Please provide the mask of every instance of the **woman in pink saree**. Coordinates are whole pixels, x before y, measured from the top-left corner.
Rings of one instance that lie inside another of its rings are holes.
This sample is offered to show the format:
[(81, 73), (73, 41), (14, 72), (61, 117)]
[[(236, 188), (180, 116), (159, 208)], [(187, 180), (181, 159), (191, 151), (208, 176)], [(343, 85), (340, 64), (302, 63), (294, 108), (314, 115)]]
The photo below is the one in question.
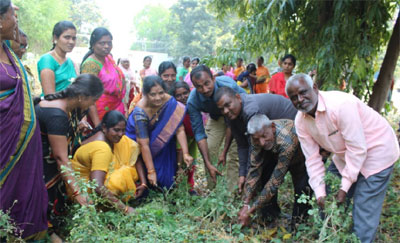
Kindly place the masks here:
[(100, 120), (101, 120), (107, 111), (113, 110), (117, 110), (124, 114), (126, 110), (123, 101), (125, 95), (126, 89), (125, 79), (122, 70), (117, 66), (110, 53), (112, 49), (112, 35), (106, 28), (98, 27), (91, 34), (89, 51), (82, 60), (81, 69), (81, 73), (90, 73), (98, 76), (103, 83), (104, 89), (104, 93), (96, 103), (97, 112)]

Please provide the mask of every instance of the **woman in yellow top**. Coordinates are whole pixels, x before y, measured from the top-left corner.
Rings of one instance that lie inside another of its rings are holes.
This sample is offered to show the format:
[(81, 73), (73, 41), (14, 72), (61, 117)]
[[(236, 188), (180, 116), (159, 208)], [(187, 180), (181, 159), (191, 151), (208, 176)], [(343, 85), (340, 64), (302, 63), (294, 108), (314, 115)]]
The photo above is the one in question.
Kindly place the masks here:
[[(139, 156), (140, 150), (136, 142), (125, 136), (126, 118), (118, 111), (114, 110), (106, 113), (101, 123), (89, 136), (82, 144), (82, 145), (76, 152), (71, 162), (74, 170), (79, 173), (81, 177), (87, 180), (96, 181), (97, 185), (95, 192), (107, 199), (119, 209), (128, 214), (134, 211), (131, 207), (127, 206), (117, 198), (121, 198), (125, 201), (136, 196), (141, 196), (147, 187), (143, 164), (142, 160)], [(136, 182), (140, 180), (141, 185), (136, 188)], [(78, 192), (73, 192), (74, 197)]]

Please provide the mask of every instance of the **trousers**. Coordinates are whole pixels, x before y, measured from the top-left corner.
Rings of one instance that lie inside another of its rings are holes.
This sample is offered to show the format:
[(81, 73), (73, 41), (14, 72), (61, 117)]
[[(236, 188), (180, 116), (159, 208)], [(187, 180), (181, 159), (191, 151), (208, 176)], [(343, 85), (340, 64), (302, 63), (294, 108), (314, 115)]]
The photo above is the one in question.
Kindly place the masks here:
[[(360, 173), (356, 182), (352, 185), (347, 194), (349, 204), (352, 197), (353, 200), (353, 230), (362, 243), (369, 243), (374, 241), (375, 235), (379, 224), (381, 212), (387, 189), (394, 166), (392, 166), (366, 178)], [(328, 171), (340, 177), (342, 177), (333, 162), (329, 165)], [(330, 191), (328, 186), (328, 193)]]
[[(208, 148), (209, 153), (211, 162), (214, 166), (217, 166), (219, 156), (221, 151), (221, 147), (224, 141), (227, 126), (226, 125), (223, 117), (221, 116), (217, 121), (209, 117), (206, 127), (207, 140)], [(227, 155), (226, 164), (226, 170), (224, 174), (226, 178), (227, 187), (228, 191), (232, 192), (237, 184), (238, 180), (239, 160), (237, 150), (237, 145), (235, 140), (233, 140)], [(207, 188), (211, 189), (215, 188), (215, 183), (211, 179), (208, 173), (207, 176)]]
[(353, 212), (354, 232), (361, 241), (363, 243), (369, 243), (374, 241), (375, 235), (379, 224), (381, 212), (385, 196), (390, 179), (393, 169), (393, 164), (392, 166), (367, 178), (366, 178), (360, 174), (356, 183), (355, 186), (353, 198)]

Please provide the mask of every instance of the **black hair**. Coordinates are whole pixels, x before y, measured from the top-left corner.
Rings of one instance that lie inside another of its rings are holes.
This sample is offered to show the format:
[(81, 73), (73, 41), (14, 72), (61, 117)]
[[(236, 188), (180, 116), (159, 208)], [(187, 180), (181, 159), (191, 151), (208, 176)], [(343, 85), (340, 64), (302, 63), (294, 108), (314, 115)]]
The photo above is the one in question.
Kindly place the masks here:
[(125, 117), (120, 111), (116, 110), (110, 110), (112, 111), (108, 111), (104, 116), (101, 123), (103, 125), (107, 128), (111, 128), (115, 126), (120, 122), (123, 121), (126, 123), (127, 121)]
[(169, 93), (175, 97), (175, 93), (177, 89), (182, 88), (183, 88), (190, 92), (190, 88), (188, 84), (187, 83), (182, 81), (177, 81), (179, 82), (175, 82), (172, 86), (169, 92)]
[(217, 72), (215, 75), (214, 73), (215, 77), (223, 76), (226, 74), (222, 71)]
[(194, 80), (200, 78), (201, 76), (201, 72), (205, 72), (212, 78), (213, 76), (211, 71), (206, 65), (202, 64), (203, 65), (199, 65), (192, 70), (190, 74), (190, 78), (192, 82), (192, 84)]
[(293, 61), (294, 66), (296, 66), (296, 59), (293, 55), (289, 54), (287, 54), (280, 60), (283, 62), (285, 61), (283, 60), (289, 59), (287, 58), (291, 59), (292, 63)]
[(167, 88), (164, 82), (161, 78), (161, 77), (155, 75), (151, 75), (144, 78), (143, 82), (142, 93), (145, 95), (149, 94), (152, 88), (157, 85), (161, 86), (164, 91), (167, 92)]
[(251, 63), (247, 65), (246, 70), (250, 73), (251, 73), (257, 70), (257, 68), (255, 64), (253, 63)]
[(150, 56), (145, 56), (143, 60), (144, 63), (146, 59), (150, 59), (150, 61), (152, 61), (152, 57)]
[(113, 38), (113, 37), (110, 31), (107, 29), (103, 27), (96, 27), (91, 34), (90, 39), (90, 43), (89, 50), (82, 59), (81, 66), (88, 57), (93, 54), (93, 46), (104, 36), (110, 36), (112, 40)]
[(117, 65), (119, 65), (121, 61), (121, 58), (118, 58), (117, 63)]
[(227, 95), (232, 98), (236, 96), (237, 92), (231, 88), (226, 86), (222, 86), (224, 87), (219, 87), (215, 94), (214, 98), (217, 103), (222, 97), (222, 96)]
[(101, 123), (86, 136), (84, 137), (82, 141), (86, 140), (87, 139), (92, 136), (98, 132), (102, 130), (103, 126), (104, 126), (108, 129), (109, 129), (117, 125), (119, 122), (124, 121), (126, 125), (127, 121), (127, 120), (125, 117), (120, 111), (116, 110), (112, 110), (110, 111), (109, 111), (104, 115), (102, 120)]
[(190, 57), (186, 56), (184, 57), (183, 58), (183, 62), (181, 63), (187, 62), (185, 61), (190, 60)]
[[(69, 29), (73, 29), (76, 30), (76, 28), (72, 22), (68, 21), (61, 21), (57, 23), (56, 23), (54, 27), (53, 26), (52, 36), (58, 38), (60, 37), (62, 33)], [(56, 45), (53, 41), (53, 47), (51, 49), (52, 51), (55, 47)]]
[(261, 62), (264, 62), (264, 58), (261, 56), (260, 56), (257, 58), (263, 61)]
[(237, 61), (242, 61), (243, 63), (243, 59), (241, 58), (237, 58)]
[(171, 68), (175, 71), (176, 74), (177, 72), (177, 71), (176, 67), (173, 62), (169, 61), (164, 61), (159, 65), (158, 72), (159, 76), (160, 76), (167, 70)]
[(0, 3), (0, 15), (2, 15), (6, 13), (9, 9), (11, 6), (11, 1), (9, 0), (1, 0)]
[(104, 90), (102, 81), (96, 76), (91, 74), (81, 74), (76, 78), (74, 82), (70, 84), (67, 88), (63, 90), (53, 94), (48, 94), (41, 98), (35, 98), (34, 103), (37, 104), (42, 100), (45, 100), (49, 101), (58, 99), (69, 98), (74, 98), (79, 96), (90, 97), (97, 97), (97, 98), (101, 96)]
[(197, 61), (198, 65), (200, 63), (200, 59), (197, 57), (193, 58), (191, 61), (193, 64), (193, 61)]

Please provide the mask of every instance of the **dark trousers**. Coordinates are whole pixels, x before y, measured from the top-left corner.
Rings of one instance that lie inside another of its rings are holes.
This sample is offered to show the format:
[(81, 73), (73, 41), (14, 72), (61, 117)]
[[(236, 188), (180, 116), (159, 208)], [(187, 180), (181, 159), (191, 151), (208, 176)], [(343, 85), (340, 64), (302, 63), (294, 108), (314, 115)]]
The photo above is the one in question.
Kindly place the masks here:
[[(262, 176), (260, 181), (258, 185), (257, 191), (262, 191), (267, 182), (269, 181), (272, 175), (274, 169), (277, 164), (277, 158), (271, 154), (267, 154), (269, 155), (265, 157), (263, 168)], [(261, 214), (262, 218), (273, 218), (278, 217), (281, 212), (281, 210), (277, 202), (278, 194), (278, 190), (276, 193), (271, 199), (269, 203), (260, 209)]]
[(292, 213), (292, 227), (295, 223), (299, 223), (305, 220), (308, 216), (308, 210), (313, 207), (308, 203), (299, 203), (297, 202), (302, 194), (308, 195), (311, 200), (313, 192), (308, 182), (309, 178), (306, 169), (305, 164), (300, 164), (294, 165), (289, 168), (289, 172), (291, 173), (293, 186), (294, 186), (294, 203)]
[[(308, 183), (309, 178), (307, 173), (305, 164), (303, 159), (302, 163), (293, 164), (289, 166), (289, 172), (291, 173), (292, 181), (294, 189), (294, 200), (292, 214), (292, 226), (300, 222), (305, 219), (308, 215), (308, 210), (311, 209), (311, 205), (297, 202), (298, 198), (303, 194), (307, 195), (311, 198), (313, 192), (311, 188)], [(276, 166), (278, 161), (278, 157), (272, 153), (265, 157), (265, 162), (263, 170), (263, 175), (259, 184), (259, 191), (263, 190), (262, 189), (271, 177), (274, 170)], [(263, 217), (277, 217), (281, 211), (279, 206), (277, 202), (278, 194), (278, 190), (275, 195), (271, 199), (269, 203), (260, 209), (261, 215)]]

